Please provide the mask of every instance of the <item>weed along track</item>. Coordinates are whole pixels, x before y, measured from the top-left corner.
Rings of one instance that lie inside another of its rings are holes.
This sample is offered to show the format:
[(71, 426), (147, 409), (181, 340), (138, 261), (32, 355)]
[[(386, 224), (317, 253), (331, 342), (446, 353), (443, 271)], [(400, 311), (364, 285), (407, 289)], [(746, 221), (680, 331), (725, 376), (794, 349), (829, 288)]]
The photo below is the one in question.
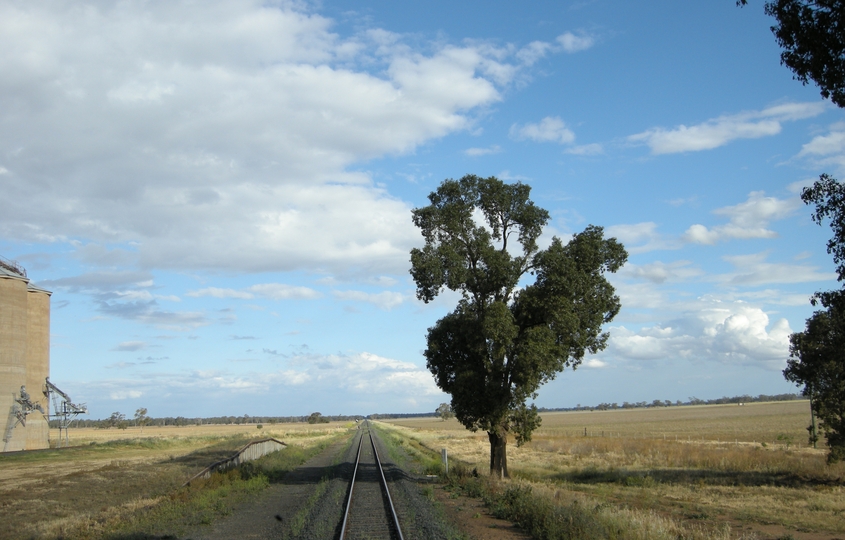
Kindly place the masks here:
[(360, 431), (355, 466), (352, 479), (350, 483), (340, 536), (340, 540), (353, 540), (369, 538), (404, 540), (399, 521), (377, 451), (373, 434), (367, 422)]

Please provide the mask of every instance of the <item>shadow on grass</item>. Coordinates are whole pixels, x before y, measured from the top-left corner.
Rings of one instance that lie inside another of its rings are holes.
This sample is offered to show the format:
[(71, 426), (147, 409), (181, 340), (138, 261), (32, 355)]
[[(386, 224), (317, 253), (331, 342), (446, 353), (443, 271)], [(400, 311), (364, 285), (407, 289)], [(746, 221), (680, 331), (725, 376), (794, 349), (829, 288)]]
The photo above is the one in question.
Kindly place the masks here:
[(691, 484), (721, 486), (746, 486), (753, 487), (766, 486), (799, 488), (821, 486), (845, 486), (845, 478), (838, 476), (828, 476), (824, 477), (803, 475), (784, 471), (771, 472), (763, 471), (728, 471), (704, 469), (655, 469), (631, 471), (624, 469), (603, 470), (595, 468), (587, 468), (582, 470), (556, 474), (552, 476), (553, 480), (584, 484), (595, 484), (614, 483), (628, 486), (649, 487), (658, 484)]
[(162, 536), (143, 533), (126, 533), (128, 534), (114, 535), (107, 536), (108, 540), (180, 540), (180, 537), (172, 535), (164, 535)]

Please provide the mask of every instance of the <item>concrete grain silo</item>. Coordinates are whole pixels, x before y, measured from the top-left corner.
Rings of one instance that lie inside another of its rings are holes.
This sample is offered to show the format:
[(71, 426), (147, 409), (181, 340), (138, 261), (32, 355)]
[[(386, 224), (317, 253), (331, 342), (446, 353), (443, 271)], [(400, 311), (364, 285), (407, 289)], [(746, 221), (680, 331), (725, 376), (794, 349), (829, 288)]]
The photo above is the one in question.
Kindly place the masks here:
[(49, 376), (50, 362), (50, 297), (52, 293), (29, 283), (27, 294), (27, 340), (26, 363), (26, 388), (31, 397), (31, 401), (39, 401), (43, 409), (43, 413), (35, 413), (28, 416), (26, 426), (26, 449), (49, 448), (49, 426), (47, 418), (49, 401), (45, 396), (46, 387), (45, 382)]
[[(0, 434), (3, 438), (0, 445), (1, 451), (11, 451), (49, 447), (47, 420), (42, 412), (21, 404), (21, 387), (25, 387), (32, 403), (46, 412), (47, 401), (42, 392), (46, 378), (49, 373), (49, 311), (50, 292), (30, 285), (24, 269), (13, 262), (0, 258)], [(25, 425), (19, 421), (21, 415), (25, 421)], [(22, 415), (20, 411), (31, 411)]]

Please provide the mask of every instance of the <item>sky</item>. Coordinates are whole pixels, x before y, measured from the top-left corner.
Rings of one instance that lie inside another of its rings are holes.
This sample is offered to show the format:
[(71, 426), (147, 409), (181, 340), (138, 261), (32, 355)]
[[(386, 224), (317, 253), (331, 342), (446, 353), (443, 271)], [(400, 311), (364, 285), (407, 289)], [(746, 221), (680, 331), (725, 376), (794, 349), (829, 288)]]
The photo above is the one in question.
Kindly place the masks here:
[(845, 167), (845, 117), (811, 85), (801, 85), (783, 65), (761, 1), (739, 9), (733, 0), (627, 2), (622, 0), (510, 2), (492, 1), (149, 1), (145, 2), (4, 0), (0, 2), (0, 256), (22, 263), (33, 282), (52, 291), (51, 381), (90, 408), (92, 419), (146, 407), (150, 416), (354, 414), (431, 411), (450, 398), (437, 388), (423, 358), (426, 330), (454, 307), (458, 297), (447, 290), (429, 305), (416, 299), (408, 252), (424, 243), (410, 217), (444, 179), (473, 174), (531, 185), (533, 202), (551, 212), (542, 245), (598, 224), (629, 249), (629, 262), (611, 278), (624, 307), (609, 325), (609, 347), (540, 388), (537, 406), (550, 407), (796, 392), (783, 378), (790, 333), (803, 330), (812, 292), (838, 287), (833, 262), (824, 247), (831, 229), (814, 224), (799, 192), (825, 172), (840, 178)]

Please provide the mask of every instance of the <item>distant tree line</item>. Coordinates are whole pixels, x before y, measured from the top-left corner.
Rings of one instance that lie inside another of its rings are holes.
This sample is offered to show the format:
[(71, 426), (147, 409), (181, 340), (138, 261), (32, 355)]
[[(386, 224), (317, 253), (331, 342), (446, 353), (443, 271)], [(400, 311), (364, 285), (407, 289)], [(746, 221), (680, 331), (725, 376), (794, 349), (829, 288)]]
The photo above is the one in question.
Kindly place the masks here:
[[(325, 423), (333, 421), (359, 421), (365, 418), (376, 420), (381, 419), (391, 419), (437, 417), (443, 418), (443, 405), (449, 404), (441, 404), (437, 411), (417, 413), (377, 413), (366, 416), (360, 415), (324, 415), (317, 413), (300, 416), (252, 416), (248, 415), (238, 416), (198, 417), (170, 417), (154, 418), (146, 416), (146, 409), (140, 409), (136, 412), (134, 420), (128, 419), (122, 413), (116, 412), (106, 419), (77, 419), (73, 426), (105, 429), (112, 428), (125, 429), (129, 426), (182, 426), (212, 424), (257, 424), (272, 425), (278, 423)], [(704, 400), (692, 396), (686, 402), (665, 400), (613, 403), (603, 403), (593, 406), (583, 406), (579, 404), (575, 407), (561, 408), (539, 408), (539, 412), (583, 411), (701, 405), (731, 404), (761, 402), (790, 401), (803, 398), (800, 394), (787, 393), (772, 395), (761, 394), (757, 396), (744, 395)], [(50, 421), (50, 428), (58, 428), (58, 421)]]
[[(245, 424), (255, 424), (272, 425), (278, 423), (308, 423), (314, 414), (319, 415), (320, 423), (334, 421), (352, 421), (364, 419), (363, 415), (323, 415), (316, 413), (300, 416), (252, 416), (248, 415), (238, 416), (196, 417), (165, 417), (157, 418), (144, 416), (141, 422), (128, 419), (120, 413), (114, 413), (107, 419), (79, 419), (73, 422), (75, 427), (83, 427), (107, 429), (114, 427), (118, 428), (132, 426), (160, 427), (165, 426), (182, 426), (212, 424), (236, 425)], [(58, 421), (50, 421), (50, 428), (58, 428)]]
[(541, 412), (581, 411), (606, 410), (679, 406), (706, 405), (733, 404), (759, 402), (789, 401), (802, 399), (801, 394), (788, 393), (772, 395), (761, 394), (757, 396), (744, 395), (704, 400), (694, 397), (689, 397), (687, 402), (666, 400), (660, 400), (633, 402), (624, 401), (621, 405), (617, 403), (601, 403), (595, 406), (581, 406), (580, 404), (575, 407), (565, 408), (539, 408)]

